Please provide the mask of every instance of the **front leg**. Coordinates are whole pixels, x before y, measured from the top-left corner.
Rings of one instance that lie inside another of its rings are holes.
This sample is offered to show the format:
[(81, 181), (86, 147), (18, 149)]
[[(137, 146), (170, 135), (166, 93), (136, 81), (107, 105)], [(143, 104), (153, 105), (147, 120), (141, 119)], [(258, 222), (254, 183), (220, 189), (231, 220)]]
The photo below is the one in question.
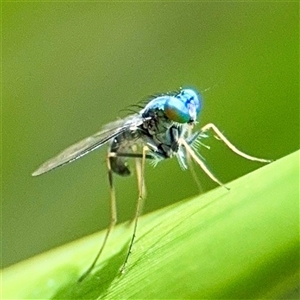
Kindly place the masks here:
[(249, 160), (256, 161), (264, 163), (269, 163), (272, 161), (270, 160), (264, 159), (251, 156), (241, 151), (234, 146), (222, 133), (213, 123), (209, 123), (207, 124), (201, 128), (201, 132), (205, 132), (211, 129), (212, 130), (213, 130), (217, 137), (222, 141), (235, 153)]

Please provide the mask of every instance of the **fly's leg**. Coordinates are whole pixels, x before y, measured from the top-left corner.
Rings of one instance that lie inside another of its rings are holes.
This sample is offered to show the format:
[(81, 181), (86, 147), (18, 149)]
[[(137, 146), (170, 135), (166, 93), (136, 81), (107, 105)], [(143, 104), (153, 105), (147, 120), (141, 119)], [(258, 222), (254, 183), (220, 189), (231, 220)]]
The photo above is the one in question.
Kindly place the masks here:
[(227, 187), (216, 178), (201, 159), (195, 152), (191, 147), (185, 140), (184, 138), (180, 138), (179, 141), (180, 144), (184, 146), (187, 152), (193, 159), (201, 168), (210, 178), (221, 186), (225, 187), (228, 191), (230, 189)]
[[(146, 196), (147, 193), (145, 184), (145, 180), (143, 175), (141, 171), (141, 162), (142, 154), (134, 153), (135, 157), (135, 164), (137, 180), (137, 186), (139, 191), (140, 189), (140, 187), (143, 186), (143, 189), (141, 193), (141, 199), (140, 210), (140, 214), (142, 213)], [(128, 226), (132, 225), (132, 224), (135, 220), (135, 218), (133, 218), (128, 222)], [(136, 149), (133, 149), (133, 151), (136, 151)], [(144, 180), (143, 181), (143, 182), (140, 181)], [(147, 160), (147, 155), (146, 158)], [(127, 155), (126, 153), (125, 155)], [(139, 194), (140, 196), (140, 193)]]
[(121, 273), (123, 274), (125, 271), (126, 266), (128, 261), (135, 238), (136, 234), (138, 219), (141, 213), (142, 208), (144, 201), (143, 202), (144, 188), (144, 172), (145, 168), (146, 152), (148, 151), (148, 147), (144, 146), (142, 152), (142, 159), (140, 171), (140, 179), (138, 179), (139, 187), (139, 192), (134, 219), (134, 226), (131, 240), (129, 246), (127, 254), (124, 262), (120, 270)]
[[(143, 172), (144, 168), (142, 168), (142, 164), (141, 159), (137, 158), (135, 160), (136, 168), (137, 182), (139, 193), (139, 200), (141, 197), (141, 202), (139, 210), (140, 210), (140, 214), (142, 213), (146, 196), (147, 194), (145, 182), (145, 178)], [(143, 188), (142, 189), (142, 190), (139, 189)], [(146, 157), (145, 158), (146, 160)]]
[(191, 155), (188, 153), (187, 157), (187, 161), (188, 167), (191, 173), (193, 179), (196, 184), (200, 194), (201, 192), (202, 194), (203, 190), (202, 185), (201, 184), (196, 173), (194, 166), (191, 159)]
[(102, 245), (94, 260), (90, 266), (82, 275), (79, 279), (78, 281), (80, 282), (84, 280), (91, 272), (95, 266), (107, 242), (109, 235), (117, 221), (117, 213), (116, 204), (115, 191), (113, 183), (113, 176), (110, 163), (110, 157), (114, 157), (116, 154), (112, 152), (108, 154), (107, 159), (108, 177), (110, 189), (110, 199), (111, 213), (111, 217), (109, 225), (107, 229), (106, 234), (102, 243)]
[[(133, 151), (136, 155), (135, 164), (137, 180), (138, 189), (140, 189), (140, 187), (143, 187), (143, 189), (141, 192), (141, 196), (143, 200), (145, 199), (147, 194), (146, 190), (144, 174), (142, 174), (142, 167), (141, 162), (143, 158), (143, 153), (141, 154), (136, 153), (137, 150), (135, 146), (133, 149)], [(148, 159), (150, 157), (146, 155), (145, 155), (144, 159)], [(143, 202), (141, 206), (141, 212), (143, 209)], [(151, 155), (150, 158), (153, 158)], [(144, 180), (143, 181), (143, 182), (140, 181)]]
[(213, 130), (216, 135), (220, 140), (224, 142), (227, 147), (229, 148), (235, 153), (249, 160), (256, 161), (264, 163), (269, 163), (272, 161), (266, 159), (258, 158), (251, 156), (241, 151), (234, 146), (222, 133), (213, 123), (208, 123), (203, 127), (201, 128), (201, 132), (205, 132), (211, 129), (212, 130)]
[[(270, 160), (253, 157), (237, 149), (221, 132), (213, 123), (210, 123), (201, 128), (201, 132), (203, 133), (209, 130), (213, 130), (217, 137), (224, 142), (226, 146), (230, 148), (233, 152), (249, 160), (256, 161), (264, 163), (268, 163), (272, 161)], [(214, 181), (227, 189), (229, 189), (224, 185), (215, 177), (202, 160), (199, 155), (196, 154), (196, 153), (186, 141), (184, 138), (180, 138), (179, 143), (183, 145), (185, 148), (187, 152), (209, 177)]]
[[(188, 168), (190, 171), (193, 179), (196, 184), (200, 194), (201, 192), (202, 194), (203, 190), (202, 186), (199, 180), (195, 170), (194, 167), (193, 162), (192, 164), (191, 156), (189, 152), (187, 152), (187, 160)], [(188, 131), (187, 133), (188, 137), (190, 137), (192, 133), (192, 129), (189, 125)]]

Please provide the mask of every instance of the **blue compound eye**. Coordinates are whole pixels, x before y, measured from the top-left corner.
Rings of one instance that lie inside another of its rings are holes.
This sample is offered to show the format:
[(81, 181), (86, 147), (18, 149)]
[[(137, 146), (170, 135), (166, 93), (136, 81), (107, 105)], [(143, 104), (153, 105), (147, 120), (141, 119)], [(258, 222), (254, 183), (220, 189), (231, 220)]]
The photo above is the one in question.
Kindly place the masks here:
[(196, 121), (201, 109), (201, 98), (199, 94), (195, 90), (189, 89), (182, 89), (178, 95), (170, 97), (165, 103), (164, 107), (164, 111), (167, 117), (171, 120), (175, 122), (182, 123), (193, 123)]
[(190, 119), (189, 111), (184, 102), (179, 99), (175, 97), (170, 97), (166, 102), (164, 107), (164, 111), (167, 117), (171, 120), (180, 123), (188, 123)]
[(198, 116), (202, 107), (202, 99), (200, 95), (196, 90), (190, 89), (183, 89), (181, 92), (183, 98), (187, 100), (185, 101), (192, 103), (193, 107), (194, 106), (196, 113), (196, 117)]

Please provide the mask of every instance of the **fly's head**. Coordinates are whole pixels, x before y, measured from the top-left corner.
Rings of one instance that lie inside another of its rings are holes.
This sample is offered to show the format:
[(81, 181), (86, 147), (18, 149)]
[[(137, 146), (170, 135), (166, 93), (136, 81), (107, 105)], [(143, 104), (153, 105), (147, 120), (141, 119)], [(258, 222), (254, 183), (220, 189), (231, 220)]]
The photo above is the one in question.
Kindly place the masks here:
[(177, 123), (194, 125), (196, 122), (202, 106), (202, 100), (200, 95), (197, 91), (193, 89), (187, 88), (188, 89), (183, 89), (177, 94), (169, 98), (165, 103), (164, 108), (164, 112), (167, 117), (171, 120)]

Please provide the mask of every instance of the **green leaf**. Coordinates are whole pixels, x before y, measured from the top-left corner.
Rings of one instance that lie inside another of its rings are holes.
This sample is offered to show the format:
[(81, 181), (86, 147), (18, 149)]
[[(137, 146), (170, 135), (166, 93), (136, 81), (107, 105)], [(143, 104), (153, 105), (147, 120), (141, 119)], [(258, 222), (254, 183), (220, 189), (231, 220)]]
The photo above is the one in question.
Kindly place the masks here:
[(126, 254), (131, 236), (131, 227), (124, 224), (116, 227), (93, 273), (80, 283), (76, 281), (92, 261), (101, 243), (104, 233), (96, 234), (51, 251), (3, 270), (2, 275), (2, 299), (128, 299), (137, 298), (160, 299), (171, 298), (224, 299), (267, 298), (276, 299), (286, 297), (298, 289), (299, 275), (299, 151), (227, 184), (231, 190), (219, 188), (198, 197), (180, 202), (140, 218), (137, 235), (125, 274), (120, 274), (119, 270)]

